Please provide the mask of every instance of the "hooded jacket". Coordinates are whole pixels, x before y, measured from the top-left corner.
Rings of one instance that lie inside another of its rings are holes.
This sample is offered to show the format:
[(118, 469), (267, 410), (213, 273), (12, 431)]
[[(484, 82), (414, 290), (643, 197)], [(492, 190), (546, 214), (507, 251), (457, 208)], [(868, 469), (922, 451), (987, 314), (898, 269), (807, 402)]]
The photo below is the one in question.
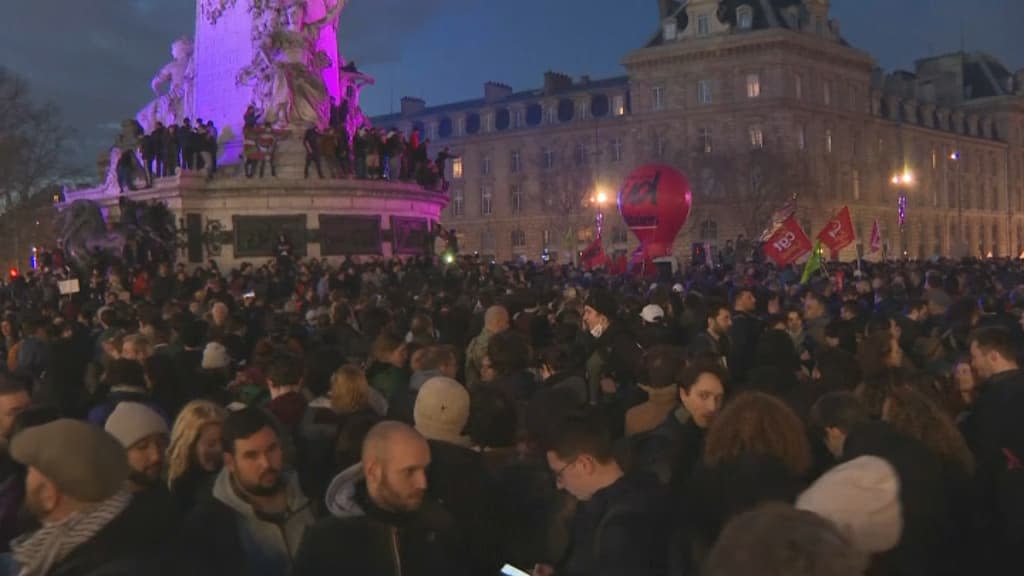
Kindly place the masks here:
[(462, 564), (465, 553), (458, 541), (452, 519), (440, 506), (426, 498), (416, 512), (400, 513), (385, 510), (375, 505), (369, 497), (361, 463), (342, 471), (328, 486), (325, 503), (331, 517), (317, 523), (308, 530), (295, 560), (292, 575), (297, 576), (332, 576), (338, 574), (372, 574), (380, 576), (412, 576), (433, 574), (460, 575), (469, 573)]
[(185, 548), (188, 552), (189, 574), (205, 575), (274, 576), (288, 573), (305, 531), (314, 521), (309, 501), (302, 493), (296, 476), (290, 472), (283, 476), (287, 498), (287, 512), (275, 518), (257, 511), (236, 493), (229, 470), (225, 467), (218, 476), (213, 487), (213, 498), (200, 504), (186, 522)]

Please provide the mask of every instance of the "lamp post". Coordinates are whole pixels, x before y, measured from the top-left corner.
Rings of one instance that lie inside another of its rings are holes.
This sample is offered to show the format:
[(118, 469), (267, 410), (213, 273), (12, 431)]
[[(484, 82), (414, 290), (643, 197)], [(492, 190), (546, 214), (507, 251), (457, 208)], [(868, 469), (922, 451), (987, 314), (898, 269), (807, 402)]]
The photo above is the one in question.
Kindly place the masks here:
[(903, 248), (903, 256), (907, 258), (908, 252), (908, 245), (906, 239), (906, 213), (908, 201), (907, 192), (915, 183), (914, 173), (905, 167), (903, 171), (893, 174), (890, 181), (898, 191), (897, 204), (899, 229), (901, 237), (901, 244)]
[(949, 159), (955, 164), (955, 190), (957, 202), (957, 233), (958, 239), (955, 240), (956, 247), (955, 249), (957, 257), (963, 257), (967, 255), (964, 245), (966, 241), (967, 234), (965, 232), (963, 222), (963, 205), (961, 173), (961, 155), (959, 150), (955, 150), (950, 154)]

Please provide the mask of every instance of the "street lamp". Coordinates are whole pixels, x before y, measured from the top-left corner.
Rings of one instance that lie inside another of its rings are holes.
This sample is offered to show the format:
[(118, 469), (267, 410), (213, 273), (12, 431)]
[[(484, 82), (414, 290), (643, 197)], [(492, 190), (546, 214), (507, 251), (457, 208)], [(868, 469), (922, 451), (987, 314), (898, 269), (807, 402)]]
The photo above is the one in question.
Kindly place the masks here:
[(915, 179), (913, 172), (906, 168), (901, 172), (893, 174), (890, 180), (895, 187), (899, 190), (897, 203), (898, 213), (898, 221), (901, 238), (901, 243), (903, 247), (904, 256), (907, 256), (907, 244), (905, 234), (905, 226), (907, 203), (907, 189), (914, 185)]

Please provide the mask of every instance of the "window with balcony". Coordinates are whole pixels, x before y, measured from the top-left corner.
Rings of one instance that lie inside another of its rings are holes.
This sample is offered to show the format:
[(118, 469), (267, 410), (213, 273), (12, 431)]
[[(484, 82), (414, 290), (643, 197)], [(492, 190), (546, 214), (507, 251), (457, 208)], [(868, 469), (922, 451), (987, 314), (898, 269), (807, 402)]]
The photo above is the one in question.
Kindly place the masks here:
[(526, 246), (526, 235), (524, 231), (520, 229), (516, 229), (511, 232), (511, 242), (513, 248), (522, 248)]
[(752, 28), (753, 22), (753, 12), (750, 6), (744, 5), (737, 8), (736, 12), (737, 28), (744, 30), (748, 30)]
[(512, 214), (517, 215), (522, 213), (523, 207), (523, 198), (522, 189), (520, 184), (513, 184), (510, 189), (510, 202)]
[(698, 129), (698, 141), (703, 153), (708, 154), (713, 153), (712, 128), (702, 127)]
[(613, 97), (612, 102), (612, 111), (614, 116), (625, 116), (625, 97), (621, 94)]
[(697, 15), (697, 37), (707, 37), (710, 33), (710, 21), (709, 16), (705, 14)]
[(493, 214), (493, 194), (491, 186), (487, 184), (481, 185), (481, 216), (489, 216)]
[(611, 140), (610, 146), (611, 150), (611, 156), (612, 162), (621, 162), (623, 158), (623, 144), (621, 138), (616, 138)]
[(712, 103), (712, 88), (710, 80), (700, 80), (698, 83), (698, 103), (706, 105)]
[(763, 129), (759, 126), (751, 126), (748, 131), (751, 150), (752, 149), (764, 149), (764, 138)]
[(660, 111), (664, 109), (664, 90), (661, 86), (657, 86), (652, 89), (652, 107), (654, 111)]
[(748, 98), (758, 98), (761, 93), (760, 76), (756, 73), (747, 74), (746, 81), (746, 90)]
[(453, 216), (463, 216), (465, 212), (465, 197), (464, 192), (461, 188), (457, 188), (453, 191), (452, 196), (451, 211)]

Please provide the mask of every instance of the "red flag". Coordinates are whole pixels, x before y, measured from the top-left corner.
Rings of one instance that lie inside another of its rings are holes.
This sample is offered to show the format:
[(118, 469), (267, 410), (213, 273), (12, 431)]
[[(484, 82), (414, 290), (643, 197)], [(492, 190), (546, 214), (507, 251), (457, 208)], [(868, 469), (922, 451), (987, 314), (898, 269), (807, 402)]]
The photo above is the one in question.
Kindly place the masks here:
[(878, 221), (876, 219), (873, 224), (870, 236), (869, 249), (869, 253), (875, 253), (881, 250), (882, 246), (882, 240)]
[(767, 258), (771, 258), (778, 266), (786, 266), (812, 250), (811, 241), (796, 220), (795, 216), (789, 216), (769, 237), (762, 247)]
[(838, 213), (828, 221), (817, 237), (825, 246), (829, 247), (831, 251), (838, 252), (843, 248), (854, 242), (855, 238), (855, 234), (850, 214), (849, 208), (845, 205)]
[(580, 259), (581, 265), (586, 269), (593, 269), (605, 265), (607, 261), (607, 257), (603, 248), (602, 236), (597, 236), (587, 247), (582, 253)]

